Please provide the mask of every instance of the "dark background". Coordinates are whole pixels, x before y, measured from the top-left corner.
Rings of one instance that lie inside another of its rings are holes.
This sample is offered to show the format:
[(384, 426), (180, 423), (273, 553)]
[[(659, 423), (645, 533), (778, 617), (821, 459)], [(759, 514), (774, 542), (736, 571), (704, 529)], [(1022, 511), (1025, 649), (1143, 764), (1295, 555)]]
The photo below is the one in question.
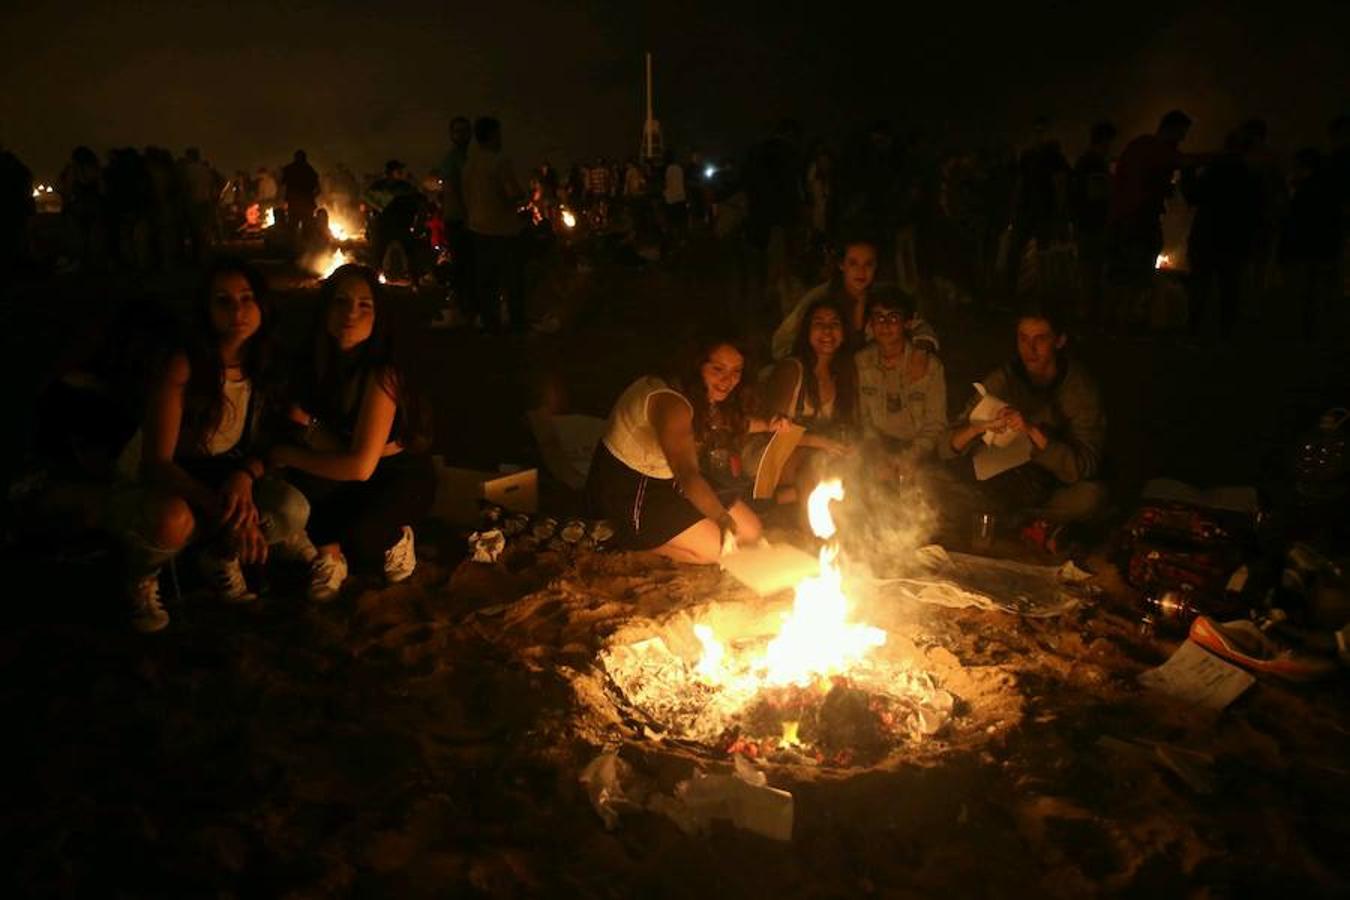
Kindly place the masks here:
[(642, 52), (655, 54), (657, 113), (672, 147), (734, 154), (782, 114), (800, 117), (810, 134), (829, 134), (881, 116), (928, 136), (934, 144), (1020, 140), (1033, 116), (1047, 113), (1072, 154), (1091, 120), (1111, 116), (1126, 136), (1152, 126), (1163, 110), (1180, 105), (1197, 119), (1191, 146), (1215, 145), (1235, 123), (1252, 114), (1267, 117), (1277, 149), (1324, 142), (1328, 120), (1350, 105), (1350, 2), (1176, 3), (1142, 0), (1131, 3), (937, 2), (876, 11), (875, 4), (683, 2), (679, 3), (429, 2), (98, 2), (69, 4), (10, 0), (0, 16), (0, 142), (20, 155), (41, 179), (53, 178), (74, 144), (86, 143), (102, 155), (111, 146), (159, 143), (177, 152), (194, 143), (221, 169), (281, 164), (300, 145), (323, 167), (341, 159), (365, 172), (398, 155), (420, 172), (440, 161), (449, 114), (494, 112), (505, 120), (508, 148), (523, 166), (547, 157), (560, 164), (602, 153), (618, 157), (636, 151), (642, 120)]

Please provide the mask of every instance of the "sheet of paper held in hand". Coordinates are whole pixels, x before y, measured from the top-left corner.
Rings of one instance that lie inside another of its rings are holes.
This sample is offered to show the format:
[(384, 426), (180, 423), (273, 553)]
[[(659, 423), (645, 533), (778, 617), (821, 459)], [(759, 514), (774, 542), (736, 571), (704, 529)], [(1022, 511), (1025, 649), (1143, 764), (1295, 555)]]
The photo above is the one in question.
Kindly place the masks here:
[(1138, 680), (1141, 685), (1192, 705), (1217, 711), (1223, 709), (1254, 683), (1255, 678), (1242, 669), (1211, 654), (1188, 639), (1165, 663), (1138, 675)]
[(793, 587), (804, 578), (819, 576), (819, 559), (790, 544), (770, 544), (764, 540), (758, 546), (736, 548), (723, 555), (720, 562), (724, 571), (759, 595), (765, 597)]
[[(977, 480), (984, 481), (1024, 464), (1030, 460), (1032, 445), (1025, 433), (1008, 431), (997, 432), (986, 431), (982, 438), (984, 445), (976, 448), (973, 457), (974, 470)], [(974, 383), (974, 388), (982, 397), (970, 414), (970, 423), (980, 425), (991, 423), (1008, 404), (1004, 401), (988, 393), (986, 388), (980, 383)]]
[(805, 428), (796, 425), (792, 425), (772, 435), (763, 453), (755, 478), (752, 494), (754, 499), (769, 499), (774, 497), (783, 469), (788, 459), (799, 444), (805, 432)]

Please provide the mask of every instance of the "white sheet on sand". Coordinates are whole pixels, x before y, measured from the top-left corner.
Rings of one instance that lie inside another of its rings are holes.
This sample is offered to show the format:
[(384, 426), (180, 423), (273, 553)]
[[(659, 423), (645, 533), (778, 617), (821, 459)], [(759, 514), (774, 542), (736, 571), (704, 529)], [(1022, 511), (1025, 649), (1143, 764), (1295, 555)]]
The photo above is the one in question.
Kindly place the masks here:
[(873, 579), (872, 585), (878, 599), (909, 600), (952, 608), (976, 607), (982, 609), (1008, 612), (1031, 618), (1054, 617), (1074, 608), (1085, 594), (1091, 575), (1070, 562), (1059, 567), (1034, 565), (1006, 560), (949, 552), (936, 544), (916, 551), (919, 565), (914, 574), (906, 577)]
[(1158, 667), (1145, 671), (1138, 676), (1139, 683), (1149, 689), (1172, 697), (1186, 704), (1216, 711), (1223, 709), (1249, 688), (1256, 681), (1249, 673), (1211, 654), (1194, 642), (1187, 639), (1171, 657)]

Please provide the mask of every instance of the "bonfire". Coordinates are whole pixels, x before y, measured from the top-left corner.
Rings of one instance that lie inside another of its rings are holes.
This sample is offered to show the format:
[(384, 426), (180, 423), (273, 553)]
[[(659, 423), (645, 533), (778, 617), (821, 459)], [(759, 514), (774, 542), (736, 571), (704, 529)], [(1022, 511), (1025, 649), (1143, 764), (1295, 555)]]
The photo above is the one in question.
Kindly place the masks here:
[[(671, 736), (704, 744), (713, 750), (796, 763), (842, 765), (874, 762), (904, 742), (936, 733), (950, 717), (954, 699), (912, 662), (884, 654), (888, 632), (856, 619), (856, 612), (845, 590), (844, 565), (830, 504), (844, 499), (843, 485), (838, 480), (822, 483), (808, 499), (809, 524), (819, 541), (819, 573), (797, 583), (790, 608), (774, 614), (765, 612), (747, 623), (721, 614), (716, 603), (699, 619), (644, 640), (612, 647), (601, 656), (607, 673), (629, 702)], [(694, 640), (682, 640), (686, 626)]]

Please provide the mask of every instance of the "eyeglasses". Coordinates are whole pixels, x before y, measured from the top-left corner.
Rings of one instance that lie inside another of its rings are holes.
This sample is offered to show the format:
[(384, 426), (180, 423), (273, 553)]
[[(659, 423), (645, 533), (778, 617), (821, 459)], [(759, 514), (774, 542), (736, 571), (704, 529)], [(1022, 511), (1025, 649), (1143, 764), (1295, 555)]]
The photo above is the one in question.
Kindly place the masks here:
[(877, 312), (872, 315), (873, 322), (877, 324), (903, 324), (905, 320), (904, 316), (900, 313), (882, 312)]

